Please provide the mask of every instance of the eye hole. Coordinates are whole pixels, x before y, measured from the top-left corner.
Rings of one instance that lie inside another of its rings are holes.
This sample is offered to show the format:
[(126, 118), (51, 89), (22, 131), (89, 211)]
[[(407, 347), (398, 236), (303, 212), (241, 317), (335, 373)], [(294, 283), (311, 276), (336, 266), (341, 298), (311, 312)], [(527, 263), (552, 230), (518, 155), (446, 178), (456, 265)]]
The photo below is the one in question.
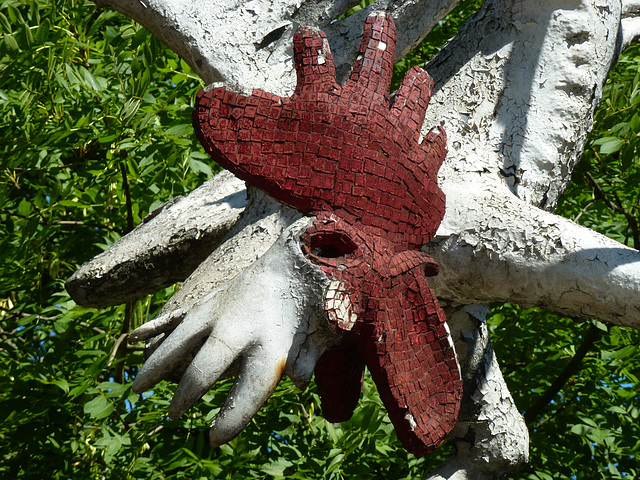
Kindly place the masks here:
[(309, 253), (319, 257), (330, 258), (336, 258), (345, 256), (355, 251), (357, 246), (348, 236), (341, 232), (317, 232), (310, 236), (307, 247)]

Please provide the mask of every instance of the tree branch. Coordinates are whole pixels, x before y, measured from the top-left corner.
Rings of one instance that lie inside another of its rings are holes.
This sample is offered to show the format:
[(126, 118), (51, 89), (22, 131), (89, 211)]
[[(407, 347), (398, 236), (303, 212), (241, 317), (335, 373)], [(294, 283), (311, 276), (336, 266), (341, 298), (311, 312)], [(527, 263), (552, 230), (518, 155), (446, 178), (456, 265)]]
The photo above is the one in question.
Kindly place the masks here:
[(122, 178), (124, 197), (125, 195), (125, 200), (127, 215), (127, 225), (125, 233), (128, 233), (133, 230), (134, 225), (132, 205), (129, 182), (127, 176), (126, 167), (124, 163), (120, 163), (120, 170)]
[(580, 218), (589, 208), (595, 204), (595, 200), (593, 200), (583, 207), (576, 217), (572, 220), (577, 223)]
[(621, 21), (622, 32), (622, 36), (621, 49), (623, 51), (636, 42), (640, 39), (640, 18), (626, 18)]
[(538, 2), (487, 0), (476, 14), (427, 66), (437, 88), (427, 111), (423, 132), (435, 125), (443, 124), (448, 136), (449, 155), (439, 173), (440, 183), (455, 182), (460, 173), (485, 172), (494, 183), (506, 183), (513, 194), (526, 202), (551, 211), (563, 192), (580, 157), (611, 66), (617, 61), (621, 8), (616, 2), (608, 3), (606, 16), (595, 0), (583, 2), (578, 6), (568, 0), (546, 0)]
[(292, 59), (291, 38), (301, 24), (325, 28), (335, 51), (340, 55), (335, 58), (338, 71), (349, 71), (360, 42), (362, 30), (362, 16), (372, 9), (389, 10), (398, 25), (403, 25), (397, 46), (396, 58), (399, 59), (412, 49), (460, 0), (412, 0), (394, 1), (380, 0), (363, 13), (359, 12), (331, 25), (331, 21), (359, 2), (348, 0), (278, 0), (267, 2), (221, 2), (214, 0), (201, 0), (197, 2), (187, 2), (175, 0), (145, 0), (133, 2), (126, 0), (96, 0), (97, 5), (112, 8), (137, 21), (184, 59), (207, 84), (217, 81), (247, 89), (260, 88), (283, 96), (293, 91), (296, 79)]
[[(118, 353), (123, 342), (127, 337), (127, 333), (122, 333), (118, 338), (115, 343), (107, 363), (107, 369), (111, 367), (112, 366), (115, 359), (118, 355)], [(121, 381), (116, 379), (116, 383), (121, 383)]]
[(78, 324), (84, 328), (91, 328), (95, 333), (102, 334), (106, 334), (106, 331), (103, 330), (97, 327), (94, 327), (87, 323), (83, 321), (79, 321)]
[(482, 183), (483, 174), (474, 179), (462, 177), (457, 185), (447, 184), (445, 189), (448, 205), (447, 213), (433, 241), (423, 249), (440, 263), (440, 274), (430, 279), (430, 284), (439, 296), (464, 304), (474, 303), (511, 302), (526, 306), (544, 307), (572, 318), (593, 318), (620, 325), (640, 328), (640, 299), (637, 293), (640, 289), (640, 252), (634, 250), (567, 219), (539, 210), (514, 197), (505, 187)]
[(623, 18), (621, 21), (621, 50), (623, 51), (633, 43), (638, 41), (640, 38), (640, 1), (636, 0), (622, 0)]
[(136, 299), (184, 279), (201, 263), (222, 240), (236, 220), (246, 204), (246, 195), (243, 182), (227, 172), (222, 172), (184, 198), (179, 197), (158, 208), (130, 233), (122, 238), (107, 250), (77, 270), (67, 281), (66, 288), (74, 300), (81, 305), (99, 307), (115, 305)]
[[(78, 221), (72, 220), (66, 220), (52, 221), (45, 219), (38, 222), (41, 225), (49, 225), (72, 226), (84, 226), (96, 228), (100, 228), (119, 233), (120, 234), (125, 234), (122, 230), (106, 225), (93, 222)], [(1, 213), (31, 221), (32, 217), (24, 215), (18, 213), (4, 208), (0, 208), (0, 213)]]
[(136, 304), (136, 301), (128, 301), (125, 306), (125, 313), (121, 328), (121, 333), (117, 340), (109, 360), (107, 368), (110, 368), (115, 358), (122, 361), (116, 366), (116, 371), (114, 377), (115, 382), (120, 383), (124, 383), (124, 360), (127, 355), (127, 344), (125, 340), (128, 338), (131, 328), (132, 321)]
[(597, 197), (603, 200), (608, 207), (612, 210), (617, 213), (625, 216), (629, 215), (629, 212), (623, 208), (621, 203), (618, 197), (614, 195), (617, 201), (616, 203), (613, 203), (608, 197), (602, 188), (588, 171), (584, 175), (587, 180), (593, 187), (595, 191)]

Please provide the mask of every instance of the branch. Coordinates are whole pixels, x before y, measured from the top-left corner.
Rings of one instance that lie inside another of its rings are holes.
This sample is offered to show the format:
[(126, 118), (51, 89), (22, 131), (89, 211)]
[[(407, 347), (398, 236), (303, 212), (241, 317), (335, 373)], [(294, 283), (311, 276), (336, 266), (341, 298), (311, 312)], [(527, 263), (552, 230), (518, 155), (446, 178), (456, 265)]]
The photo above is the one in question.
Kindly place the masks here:
[(640, 40), (640, 1), (636, 0), (622, 0), (623, 17), (621, 23), (621, 51), (623, 51), (632, 44)]
[(66, 288), (76, 303), (87, 306), (102, 307), (119, 304), (138, 298), (185, 279), (219, 244), (238, 217), (246, 202), (243, 183), (225, 171), (197, 189), (185, 198), (179, 197), (157, 209), (130, 233), (111, 246), (108, 250), (81, 267), (66, 283)]
[(597, 202), (594, 200), (593, 200), (590, 202), (582, 208), (580, 212), (575, 216), (574, 221), (575, 222), (577, 223), (581, 216), (592, 206)]
[[(112, 365), (119, 351), (121, 346), (127, 337), (127, 333), (122, 333), (118, 338), (115, 343), (111, 353), (108, 360), (106, 368), (109, 369)], [(116, 381), (121, 384), (121, 379)]]
[(553, 209), (564, 190), (580, 157), (611, 66), (617, 61), (621, 8), (617, 2), (609, 2), (605, 11), (596, 0), (576, 4), (558, 0), (527, 2), (487, 0), (476, 14), (427, 66), (438, 90), (432, 99), (422, 132), (442, 122), (448, 135), (449, 155), (438, 176), (445, 182), (464, 172), (490, 172), (495, 183), (507, 183), (514, 194), (526, 202), (548, 210)]
[(330, 22), (359, 2), (355, 0), (291, 0), (224, 2), (213, 0), (201, 0), (197, 2), (187, 2), (176, 0), (144, 0), (132, 2), (128, 0), (95, 0), (97, 5), (112, 8), (137, 21), (185, 60), (206, 83), (220, 81), (246, 89), (259, 88), (284, 96), (295, 88), (295, 74), (292, 60), (291, 39), (298, 27), (304, 25), (326, 28), (331, 43), (340, 47), (333, 50), (345, 55), (339, 59), (335, 57), (337, 70), (349, 70), (360, 43), (362, 28), (362, 16), (372, 9), (389, 9), (398, 25), (403, 25), (397, 48), (397, 60), (419, 42), (460, 0), (406, 0), (397, 2), (379, 1), (363, 13), (359, 12), (329, 27)]
[(53, 225), (70, 226), (85, 226), (95, 228), (100, 228), (105, 229), (109, 231), (115, 232), (121, 235), (125, 233), (121, 229), (102, 224), (97, 223), (93, 222), (77, 221), (71, 220), (61, 220), (57, 221), (50, 222), (48, 223)]
[(439, 87), (427, 112), (426, 129), (444, 119), (450, 150), (439, 176), (447, 198), (447, 213), (434, 242), (426, 247), (441, 265), (441, 273), (430, 282), (438, 295), (464, 304), (509, 301), (528, 306), (542, 306), (572, 317), (592, 317), (621, 325), (640, 327), (640, 306), (636, 293), (640, 287), (640, 255), (635, 251), (562, 218), (543, 212), (530, 205), (553, 209), (581, 153), (611, 65), (617, 60), (617, 45), (622, 9), (613, 2), (604, 16), (594, 0), (570, 9), (559, 9), (561, 2), (553, 1), (518, 4), (517, 8), (496, 0), (490, 0), (427, 67)]
[(621, 51), (625, 50), (634, 43), (640, 40), (640, 18), (635, 17), (633, 18), (626, 18), (621, 21), (622, 38), (621, 47)]
[[(114, 359), (123, 360), (126, 358), (128, 349), (126, 340), (129, 335), (136, 305), (136, 301), (128, 301), (125, 306), (124, 318), (122, 323), (120, 336), (117, 340), (107, 366), (108, 370), (113, 363)], [(124, 383), (124, 368), (125, 364), (122, 360), (116, 367), (114, 378), (117, 383)]]
[(440, 274), (429, 281), (437, 295), (464, 304), (472, 303), (513, 302), (525, 306), (540, 306), (573, 318), (593, 318), (620, 325), (640, 328), (640, 252), (630, 248), (569, 220), (538, 209), (516, 198), (506, 187), (483, 182), (484, 174), (472, 178), (462, 177), (457, 184), (448, 183), (445, 188), (448, 204), (447, 214), (434, 239), (424, 250), (440, 263)]
[(608, 198), (606, 194), (602, 188), (593, 177), (589, 172), (585, 172), (585, 177), (590, 184), (591, 184), (595, 191), (596, 196), (604, 201), (607, 206), (616, 213), (626, 216), (631, 215), (627, 210), (623, 208), (621, 203), (617, 195), (615, 196), (616, 200), (616, 203), (614, 203)]
[[(634, 247), (636, 249), (640, 247), (640, 230), (633, 211), (628, 211), (623, 205), (616, 192), (612, 192), (616, 202), (612, 202), (604, 191), (589, 172), (585, 173), (585, 177), (590, 184), (594, 187), (597, 197), (602, 199), (609, 208), (615, 212), (625, 217), (628, 223), (628, 231), (630, 229), (633, 235)], [(635, 204), (633, 208), (635, 210)]]
[(86, 328), (91, 328), (95, 333), (102, 334), (106, 334), (106, 331), (101, 329), (97, 327), (94, 327), (87, 323), (83, 321), (79, 321), (78, 324), (83, 327)]
[(125, 199), (127, 214), (127, 224), (126, 233), (129, 233), (133, 228), (133, 213), (131, 197), (130, 192), (130, 187), (126, 170), (126, 167), (124, 163), (120, 163), (120, 169), (122, 178), (123, 188)]
[[(101, 228), (122, 234), (124, 233), (121, 230), (107, 225), (91, 222), (68, 220), (51, 221), (46, 219), (37, 222), (41, 225), (80, 226), (86, 226), (96, 228)], [(31, 221), (32, 217), (15, 212), (4, 208), (0, 208), (0, 213), (1, 213)]]

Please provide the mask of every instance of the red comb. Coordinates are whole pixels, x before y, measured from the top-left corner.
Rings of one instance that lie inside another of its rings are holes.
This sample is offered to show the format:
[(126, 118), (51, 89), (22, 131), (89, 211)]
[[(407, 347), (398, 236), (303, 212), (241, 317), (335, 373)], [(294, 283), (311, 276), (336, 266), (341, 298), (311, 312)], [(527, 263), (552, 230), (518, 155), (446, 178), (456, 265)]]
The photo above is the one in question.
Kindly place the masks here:
[(419, 145), (419, 134), (433, 86), (432, 80), (421, 68), (414, 68), (405, 77), (391, 105), (389, 99), (396, 35), (391, 17), (375, 16), (367, 20), (363, 42), (350, 79), (342, 88), (336, 83), (333, 60), (324, 32), (305, 27), (294, 36), (294, 50), (298, 81), (296, 90), (291, 97), (281, 97), (256, 89), (249, 97), (223, 88), (199, 92), (193, 116), (196, 134), (206, 150), (217, 163), (276, 199), (305, 213), (333, 211), (346, 219), (374, 229), (376, 233), (405, 248), (419, 248), (431, 239), (444, 214), (444, 196), (436, 182), (437, 172), (446, 154), (446, 138), (443, 129), (429, 133)]

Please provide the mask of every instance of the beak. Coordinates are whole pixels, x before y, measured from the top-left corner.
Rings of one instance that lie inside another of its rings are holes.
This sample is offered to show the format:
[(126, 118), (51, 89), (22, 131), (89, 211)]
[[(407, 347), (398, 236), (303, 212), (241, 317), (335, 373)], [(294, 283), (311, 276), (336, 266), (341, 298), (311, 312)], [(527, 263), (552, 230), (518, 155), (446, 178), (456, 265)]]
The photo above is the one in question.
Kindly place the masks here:
[[(339, 341), (338, 334), (332, 331), (324, 318), (323, 305), (329, 281), (321, 269), (307, 260), (300, 247), (300, 235), (310, 226), (312, 219), (302, 218), (286, 229), (271, 249), (250, 267), (205, 297), (183, 315), (179, 312), (152, 320), (132, 333), (133, 338), (144, 340), (163, 337), (156, 344), (155, 349), (138, 373), (132, 388), (138, 394), (150, 389), (161, 380), (178, 376), (179, 383), (169, 409), (169, 416), (176, 419), (190, 408), (220, 379), (232, 372), (236, 374), (235, 382), (227, 399), (211, 426), (210, 441), (213, 447), (231, 440), (244, 428), (275, 389), (284, 373), (303, 389), (310, 381), (317, 360), (325, 350)], [(184, 369), (184, 358), (193, 356), (190, 364)]]

